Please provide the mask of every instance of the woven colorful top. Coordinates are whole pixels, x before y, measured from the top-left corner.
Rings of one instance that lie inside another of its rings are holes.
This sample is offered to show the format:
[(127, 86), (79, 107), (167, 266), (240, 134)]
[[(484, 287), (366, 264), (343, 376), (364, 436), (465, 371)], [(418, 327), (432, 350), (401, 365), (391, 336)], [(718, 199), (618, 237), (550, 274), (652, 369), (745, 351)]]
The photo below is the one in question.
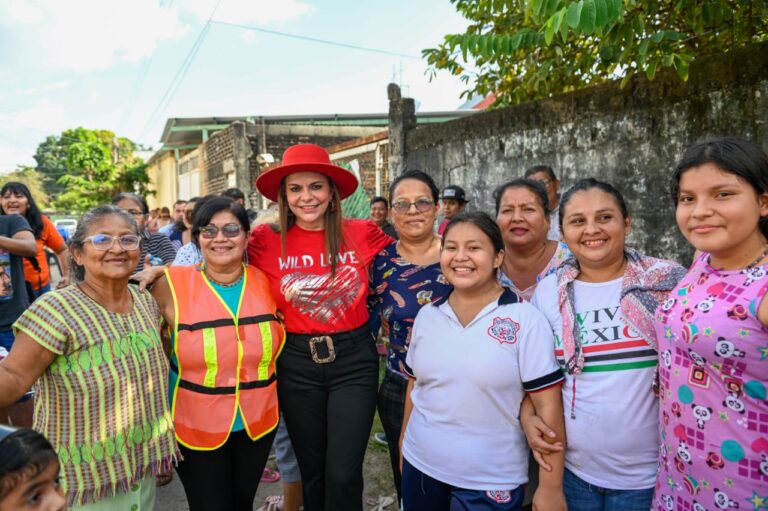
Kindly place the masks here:
[(128, 286), (134, 302), (130, 313), (120, 314), (109, 311), (74, 286), (42, 295), (14, 324), (14, 329), (23, 332), (57, 356), (35, 385), (36, 394), (34, 428), (49, 439), (58, 453), (61, 466), (61, 483), (70, 506), (93, 502), (125, 492), (144, 477), (168, 470), (178, 454), (167, 399), (168, 362), (163, 351), (159, 331), (160, 312), (156, 303), (149, 293), (142, 293), (134, 286)]
[(768, 265), (733, 271), (716, 270), (708, 264), (707, 253), (698, 258), (688, 273), (657, 312), (657, 328), (660, 381), (660, 466), (653, 509), (657, 511), (735, 509), (755, 511), (768, 509), (768, 405), (766, 390), (768, 383), (768, 329), (756, 318), (757, 311), (768, 290)]

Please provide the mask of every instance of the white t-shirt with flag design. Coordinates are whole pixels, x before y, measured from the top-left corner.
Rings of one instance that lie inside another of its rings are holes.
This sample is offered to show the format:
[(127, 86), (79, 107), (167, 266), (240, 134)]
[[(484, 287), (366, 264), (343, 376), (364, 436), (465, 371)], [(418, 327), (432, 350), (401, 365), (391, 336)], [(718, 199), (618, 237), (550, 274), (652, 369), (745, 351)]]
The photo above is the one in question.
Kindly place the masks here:
[[(619, 305), (623, 278), (600, 283), (574, 282), (576, 320), (579, 324), (585, 364), (582, 374), (574, 376), (567, 374), (563, 390), (563, 401), (568, 446), (566, 450), (566, 467), (583, 480), (599, 487), (622, 490), (651, 488), (655, 483), (658, 448), (658, 402), (652, 390), (653, 375), (658, 362), (657, 354), (625, 321)], [(559, 308), (556, 275), (551, 275), (539, 283), (531, 302), (547, 317), (555, 335), (555, 349), (559, 364), (564, 365), (562, 345), (562, 319)]]

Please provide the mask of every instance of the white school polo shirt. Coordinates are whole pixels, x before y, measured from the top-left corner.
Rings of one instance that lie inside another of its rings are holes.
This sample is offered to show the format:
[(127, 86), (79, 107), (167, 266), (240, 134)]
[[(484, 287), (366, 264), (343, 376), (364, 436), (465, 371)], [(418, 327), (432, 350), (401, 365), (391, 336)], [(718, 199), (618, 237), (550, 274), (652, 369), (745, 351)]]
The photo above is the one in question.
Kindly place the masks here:
[(557, 384), (564, 379), (552, 349), (553, 335), (546, 318), (529, 303), (520, 302), (517, 294), (507, 288), (497, 301), (486, 306), (466, 327), (462, 326), (448, 302), (448, 296), (420, 310), (415, 320), (407, 361), (416, 379), (411, 396), (413, 406), (403, 444), (403, 456), (418, 470), (440, 481), (460, 488), (480, 490), (498, 490), (513, 489), (527, 481), (528, 448), (519, 419), (519, 411), (524, 392), (534, 392)]

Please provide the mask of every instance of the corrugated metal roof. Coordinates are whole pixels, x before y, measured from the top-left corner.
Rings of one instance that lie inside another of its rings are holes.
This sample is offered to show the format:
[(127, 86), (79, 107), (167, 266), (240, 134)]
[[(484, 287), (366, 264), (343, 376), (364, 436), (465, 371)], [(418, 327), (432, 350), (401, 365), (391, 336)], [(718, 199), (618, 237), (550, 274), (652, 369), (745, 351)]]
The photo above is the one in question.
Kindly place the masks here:
[[(205, 131), (209, 135), (216, 131), (224, 129), (234, 122), (239, 121), (249, 122), (254, 124), (281, 125), (341, 126), (379, 127), (386, 128), (388, 124), (388, 113), (369, 113), (365, 114), (332, 114), (261, 116), (173, 118), (167, 119), (161, 139), (164, 148), (170, 148), (202, 143)], [(458, 110), (454, 111), (424, 112), (416, 114), (417, 124), (424, 124), (444, 122), (474, 114), (475, 110)]]

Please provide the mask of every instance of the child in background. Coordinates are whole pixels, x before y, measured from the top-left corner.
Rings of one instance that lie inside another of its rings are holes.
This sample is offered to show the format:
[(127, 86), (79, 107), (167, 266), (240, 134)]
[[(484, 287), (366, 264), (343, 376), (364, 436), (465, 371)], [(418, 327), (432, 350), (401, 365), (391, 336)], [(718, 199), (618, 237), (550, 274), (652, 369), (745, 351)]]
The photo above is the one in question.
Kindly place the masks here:
[(59, 484), (59, 464), (56, 452), (44, 436), (32, 430), (11, 428), (6, 426), (0, 426), (0, 511), (20, 511), (34, 509), (38, 511), (63, 511), (67, 509), (65, 498)]

